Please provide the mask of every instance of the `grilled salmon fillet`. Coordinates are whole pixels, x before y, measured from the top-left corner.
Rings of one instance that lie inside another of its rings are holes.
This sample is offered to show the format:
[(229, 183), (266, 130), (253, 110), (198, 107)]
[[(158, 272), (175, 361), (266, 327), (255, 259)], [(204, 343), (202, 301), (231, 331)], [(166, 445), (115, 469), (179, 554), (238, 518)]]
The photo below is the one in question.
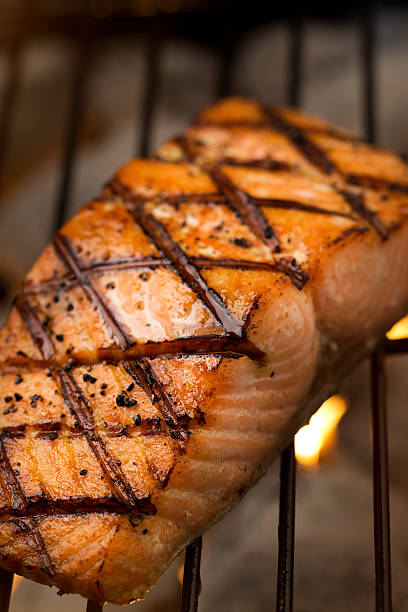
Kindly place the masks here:
[(97, 601), (123, 604), (142, 597), (181, 550), (234, 506), (257, 480), (316, 408), (335, 390), (343, 374), (373, 349), (383, 333), (408, 310), (408, 165), (397, 156), (360, 142), (351, 133), (292, 109), (266, 106), (250, 99), (225, 99), (204, 111), (184, 135), (163, 145), (154, 159), (135, 159), (119, 170), (97, 198), (84, 206), (58, 233), (31, 270), (0, 334), (1, 359), (0, 426), (0, 566), (29, 578)]

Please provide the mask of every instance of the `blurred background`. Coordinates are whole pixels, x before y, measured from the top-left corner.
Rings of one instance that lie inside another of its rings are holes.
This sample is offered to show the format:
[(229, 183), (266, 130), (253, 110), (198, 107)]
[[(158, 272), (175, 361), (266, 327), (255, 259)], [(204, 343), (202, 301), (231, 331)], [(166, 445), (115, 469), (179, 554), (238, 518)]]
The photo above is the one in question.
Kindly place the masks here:
[[(375, 23), (375, 68), (373, 93), (377, 143), (401, 153), (408, 153), (408, 9), (404, 3), (383, 2), (374, 5), (344, 2), (316, 3), (211, 2), (203, 0), (58, 0), (0, 0), (0, 310), (2, 318), (28, 269), (44, 247), (57, 223), (94, 195), (115, 169), (133, 155), (150, 153), (162, 140), (181, 131), (196, 113), (220, 95), (234, 93), (258, 97), (270, 103), (285, 103), (299, 93), (300, 106), (364, 135), (366, 126), (362, 79), (362, 34), (369, 10)], [(369, 429), (369, 381), (367, 364), (361, 365), (341, 387), (342, 396), (326, 407), (311, 429), (302, 432), (297, 443), (299, 466), (296, 515), (295, 608), (298, 612), (373, 610), (374, 580), (371, 467)], [(275, 598), (279, 480), (277, 464), (242, 503), (204, 537), (200, 612), (237, 612), (272, 610)], [(389, 437), (390, 441), (393, 587), (395, 612), (408, 611), (408, 461), (407, 356), (388, 357)], [(13, 612), (77, 611), (85, 609), (85, 602), (77, 596), (58, 597), (55, 590), (16, 579), (11, 608)], [(180, 602), (182, 558), (177, 560), (144, 601), (132, 607), (140, 612), (177, 611)], [(299, 51), (301, 69), (294, 83), (289, 77), (290, 56)], [(292, 36), (301, 26), (301, 36), (294, 45)]]

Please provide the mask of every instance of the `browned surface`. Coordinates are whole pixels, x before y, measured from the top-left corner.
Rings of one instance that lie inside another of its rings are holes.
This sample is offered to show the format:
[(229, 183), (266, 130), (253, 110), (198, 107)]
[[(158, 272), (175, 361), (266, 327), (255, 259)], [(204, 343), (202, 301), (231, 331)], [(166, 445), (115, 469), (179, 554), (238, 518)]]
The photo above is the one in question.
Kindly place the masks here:
[(314, 119), (284, 109), (268, 109), (252, 101), (226, 100), (204, 112), (185, 136), (161, 147), (158, 160), (134, 160), (120, 170), (99, 199), (88, 204), (65, 226), (33, 267), (1, 333), (3, 353), (0, 481), (4, 567), (98, 600), (125, 602), (144, 593), (182, 547), (238, 501), (303, 420), (333, 388), (346, 365), (368, 351), (377, 337), (407, 308), (407, 239), (406, 212), (407, 166), (398, 157), (372, 149)]

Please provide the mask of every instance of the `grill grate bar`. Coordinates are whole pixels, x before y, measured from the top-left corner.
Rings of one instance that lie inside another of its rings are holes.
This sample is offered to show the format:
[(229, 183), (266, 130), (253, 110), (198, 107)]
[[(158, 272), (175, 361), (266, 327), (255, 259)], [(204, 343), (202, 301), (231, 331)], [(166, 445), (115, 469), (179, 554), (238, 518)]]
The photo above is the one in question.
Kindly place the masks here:
[(361, 40), (362, 89), (362, 101), (364, 136), (370, 142), (374, 142), (376, 138), (376, 123), (375, 119), (376, 115), (375, 98), (375, 78), (374, 69), (375, 59), (374, 54), (375, 50), (374, 29), (374, 17), (372, 9), (367, 1), (367, 6), (363, 7), (361, 18), (360, 36)]
[(81, 43), (76, 60), (75, 74), (73, 79), (69, 113), (67, 124), (66, 140), (63, 157), (61, 178), (58, 199), (56, 204), (55, 215), (52, 230), (52, 234), (61, 226), (66, 219), (70, 193), (72, 186), (72, 176), (77, 142), (84, 97), (84, 89), (90, 50), (89, 41), (88, 44)]
[(281, 458), (280, 485), (279, 520), (278, 535), (279, 544), (278, 561), (277, 591), (276, 612), (291, 612), (293, 609), (293, 581), (294, 559), (295, 515), (296, 483), (296, 462), (294, 450), (294, 444), (292, 441), (282, 454)]
[[(372, 439), (373, 491), (374, 533), (375, 579), (375, 612), (392, 612), (391, 574), (390, 523), (389, 496), (389, 477), (387, 427), (386, 402), (386, 382), (384, 358), (384, 347), (380, 346), (371, 357), (371, 417)], [(372, 142), (376, 140), (375, 76), (375, 18), (371, 7), (368, 3), (363, 9), (361, 16), (361, 41), (364, 124), (365, 136), (368, 141)]]
[(392, 608), (391, 577), (390, 532), (388, 455), (386, 400), (386, 382), (383, 351), (382, 346), (371, 358), (372, 432), (373, 482), (375, 560), (375, 588), (376, 612), (391, 612)]
[(200, 537), (187, 547), (185, 557), (182, 598), (180, 612), (197, 612), (198, 606), (198, 601), (201, 590), (200, 565), (202, 546), (202, 537)]
[[(198, 601), (201, 590), (200, 567), (201, 561), (202, 537), (201, 537), (187, 547), (185, 555), (181, 612), (196, 612), (198, 608)], [(232, 75), (238, 38), (229, 31), (226, 35), (223, 45), (219, 48), (219, 69), (215, 92), (217, 97), (229, 95), (232, 85)]]
[(142, 105), (142, 121), (140, 138), (140, 142), (137, 148), (137, 153), (145, 158), (149, 153), (155, 104), (157, 97), (159, 81), (159, 65), (160, 53), (162, 45), (161, 34), (161, 30), (157, 26), (149, 37), (146, 47), (146, 64), (145, 87)]
[(9, 140), (10, 132), (12, 125), (13, 113), (21, 76), (21, 58), (22, 46), (20, 41), (15, 41), (8, 50), (7, 65), (7, 78), (4, 90), (0, 120), (0, 176), (3, 172), (7, 146)]
[(96, 603), (88, 599), (87, 604), (86, 612), (102, 612), (103, 608), (103, 605), (101, 604)]
[[(12, 116), (21, 77), (21, 56), (22, 48), (21, 41), (14, 41), (7, 53), (7, 80), (5, 85), (0, 118), (0, 177), (4, 169), (4, 163), (8, 141), (10, 136), (10, 129), (12, 125)], [(8, 572), (0, 568), (0, 612), (7, 612), (9, 608), (13, 579), (13, 573)]]
[[(375, 592), (376, 612), (390, 612), (392, 608), (391, 575), (390, 530), (388, 448), (387, 431), (386, 400), (386, 381), (384, 363), (384, 347), (380, 347), (371, 358), (371, 409), (373, 480), (374, 538), (375, 568)], [(375, 141), (376, 132), (375, 115), (375, 85), (374, 62), (375, 43), (374, 34), (374, 17), (372, 12), (369, 8), (362, 14), (361, 28), (363, 81), (363, 95), (365, 130), (366, 139), (371, 142)], [(402, 351), (407, 348), (404, 344)]]
[[(277, 587), (276, 608), (277, 612), (292, 612), (293, 606), (294, 558), (295, 522), (296, 474), (296, 463), (293, 440), (282, 454), (280, 472), (280, 497), (279, 501), (278, 552)], [(303, 37), (302, 21), (296, 17), (288, 23), (289, 44), (288, 53), (288, 78), (287, 101), (289, 105), (295, 106), (299, 104), (301, 89), (301, 60)]]
[(0, 568), (0, 612), (7, 612), (9, 608), (11, 594), (12, 590), (13, 578), (13, 574), (4, 570)]
[(288, 24), (289, 43), (288, 66), (287, 101), (289, 105), (295, 106), (299, 105), (301, 89), (301, 74), (302, 66), (301, 57), (303, 45), (303, 24), (300, 17), (294, 17)]

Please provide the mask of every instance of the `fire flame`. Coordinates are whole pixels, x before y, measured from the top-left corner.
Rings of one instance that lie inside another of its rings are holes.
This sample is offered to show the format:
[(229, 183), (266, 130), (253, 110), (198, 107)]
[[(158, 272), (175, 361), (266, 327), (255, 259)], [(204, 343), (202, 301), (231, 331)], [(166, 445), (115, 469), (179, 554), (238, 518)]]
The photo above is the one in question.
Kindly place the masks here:
[(182, 563), (178, 570), (178, 576), (177, 574), (178, 581), (181, 585), (183, 584), (184, 572), (184, 563)]
[(15, 591), (18, 587), (23, 577), (16, 574), (14, 574), (14, 576), (12, 586), (12, 593), (16, 592)]
[(318, 466), (321, 453), (334, 445), (336, 438), (336, 433), (338, 424), (347, 409), (346, 399), (339, 395), (334, 395), (322, 404), (318, 411), (311, 417), (309, 424), (301, 428), (295, 436), (295, 453), (297, 461), (303, 466), (307, 468), (315, 468)]
[(398, 322), (388, 331), (386, 335), (389, 340), (395, 340), (404, 338), (408, 338), (408, 315), (402, 319)]

